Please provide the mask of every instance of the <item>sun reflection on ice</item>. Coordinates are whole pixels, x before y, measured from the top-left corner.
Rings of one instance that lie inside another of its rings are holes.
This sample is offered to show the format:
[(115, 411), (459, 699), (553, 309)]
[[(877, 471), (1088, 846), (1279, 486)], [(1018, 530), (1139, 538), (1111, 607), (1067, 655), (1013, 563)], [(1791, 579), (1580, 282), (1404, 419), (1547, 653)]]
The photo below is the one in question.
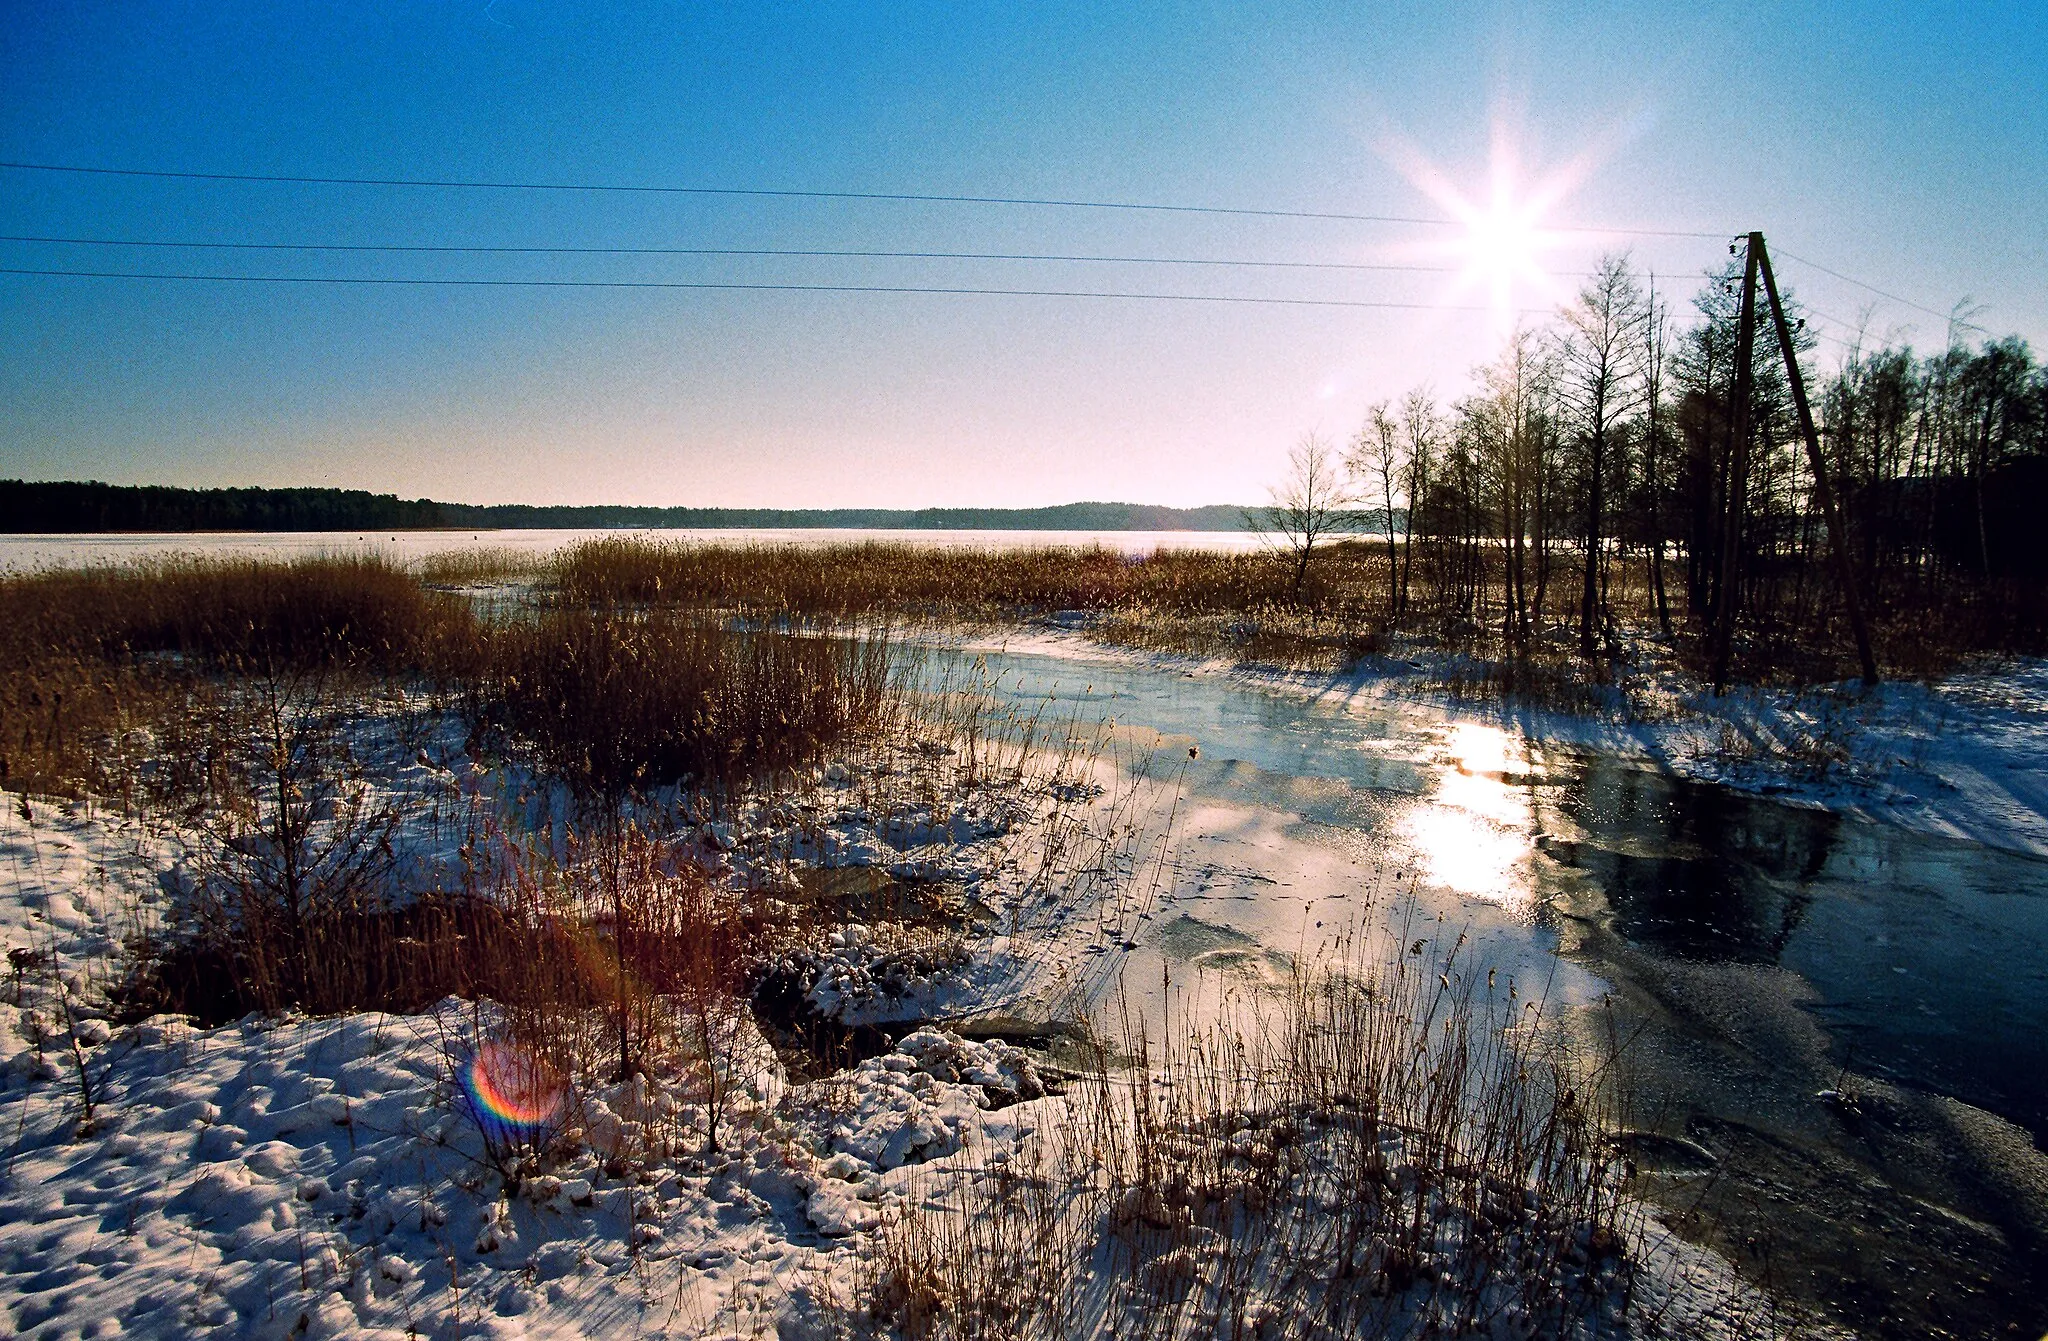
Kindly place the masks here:
[(1521, 739), (1497, 728), (1470, 723), (1453, 726), (1437, 763), (1438, 786), (1409, 810), (1400, 829), (1415, 850), (1426, 879), (1460, 894), (1515, 909), (1526, 907), (1532, 890), (1527, 863), (1533, 851), (1533, 812), (1528, 794), (1509, 780), (1530, 770), (1530, 762)]

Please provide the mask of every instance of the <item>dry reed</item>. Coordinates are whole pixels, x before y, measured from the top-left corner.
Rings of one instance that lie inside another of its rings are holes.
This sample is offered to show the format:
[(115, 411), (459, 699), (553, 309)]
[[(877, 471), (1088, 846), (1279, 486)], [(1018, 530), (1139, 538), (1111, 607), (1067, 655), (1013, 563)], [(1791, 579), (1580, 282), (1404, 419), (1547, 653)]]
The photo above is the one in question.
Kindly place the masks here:
[(881, 1236), (866, 1263), (862, 1325), (909, 1338), (1054, 1337), (1238, 1338), (1559, 1335), (1626, 1305), (1629, 1208), (1620, 1191), (1621, 1161), (1605, 1138), (1614, 1117), (1600, 1078), (1546, 1053), (1537, 1007), (1471, 967), (1460, 946), (1420, 942), (1368, 967), (1348, 957), (1298, 977), (1278, 1001), (1240, 1000), (1207, 1023), (1172, 1025), (1155, 1037), (1125, 1019), (1121, 1047), (1132, 1066), (1119, 1071), (1105, 1047), (1064, 1097), (1063, 1117), (998, 1157), (938, 1173)]

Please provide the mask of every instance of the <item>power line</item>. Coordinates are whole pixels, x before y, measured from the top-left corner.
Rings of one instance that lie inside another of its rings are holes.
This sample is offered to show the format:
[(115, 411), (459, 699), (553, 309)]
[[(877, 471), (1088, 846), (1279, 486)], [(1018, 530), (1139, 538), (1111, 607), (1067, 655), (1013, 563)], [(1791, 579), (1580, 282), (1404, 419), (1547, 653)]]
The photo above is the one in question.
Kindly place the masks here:
[[(96, 176), (245, 183), (546, 192), (617, 193), (721, 197), (1019, 206), (1395, 224), (1440, 227), (1464, 227), (1462, 221), (1440, 217), (1125, 201), (922, 193), (752, 188), (619, 183), (576, 183), (413, 178), (382, 178), (182, 171), (0, 161), (0, 169)], [(1721, 240), (1731, 235), (1724, 232), (1554, 225), (1546, 231)]]
[[(253, 251), (442, 254), (626, 255), (789, 258), (924, 259), (1100, 263), (1456, 274), (1460, 268), (1363, 263), (1031, 253), (752, 248), (585, 247), (406, 244), (271, 243), (85, 238), (0, 234), (0, 242), (117, 247)], [(1134, 300), (1231, 302), (1477, 312), (1493, 309), (1471, 306), (1241, 296), (964, 287), (520, 279), (463, 279), (387, 277), (206, 275), (18, 268), (0, 268), (0, 273), (34, 276), (253, 283), (301, 283), (686, 289), (1122, 298)], [(1806, 312), (1846, 331), (1858, 331), (1858, 325), (1807, 304)], [(1848, 350), (1855, 347), (1854, 341), (1816, 328), (1814, 333)], [(1556, 271), (1556, 278), (1583, 277), (1589, 272)], [(1519, 314), (1548, 313), (1549, 308), (1521, 308)]]
[[(0, 161), (0, 169), (77, 175), (241, 183), (542, 192), (607, 193), (1040, 207), (1460, 227), (1461, 221), (1442, 217), (1152, 202), (897, 192), (844, 191), (589, 182), (582, 183), (207, 172)], [(445, 248), (475, 251), (586, 251), (590, 254), (807, 255), (909, 259), (947, 259), (1103, 261), (1138, 264), (1221, 264), (1291, 268), (1419, 270), (1424, 267), (1367, 266), (1362, 264), (1233, 261), (1217, 262), (1178, 258), (1046, 256), (1014, 254), (857, 252), (780, 250), (691, 249)], [(1908, 308), (1984, 335), (1990, 331), (1780, 248), (1778, 255)], [(1549, 225), (1545, 232), (1720, 240), (1733, 235), (1722, 231)], [(276, 246), (279, 250), (401, 250), (397, 248), (292, 247)], [(63, 240), (96, 245), (96, 239)], [(133, 243), (124, 245), (202, 245)]]
[[(675, 247), (402, 244), (283, 243), (85, 238), (30, 235), (0, 235), (0, 242), (112, 247), (307, 252), (427, 254), (683, 256), (713, 257), (983, 260), (989, 261), (1134, 264), (1232, 268), (1258, 268), (1446, 274), (1459, 272), (1461, 267), (1315, 261), (1079, 254), (771, 248), (697, 248)], [(1579, 272), (1552, 272), (1581, 278)]]
[(1956, 326), (1984, 334), (1991, 334), (1986, 328), (1961, 320), (1951, 313), (1943, 313), (1899, 296), (1818, 263), (1777, 248), (1776, 255), (1795, 262), (1909, 308), (1951, 323)]
[[(1857, 347), (1855, 342), (1819, 325), (1802, 321), (1799, 330), (1812, 335), (1818, 339), (1830, 342), (1849, 352), (1854, 352)], [(1820, 318), (1831, 325), (1837, 325), (1849, 330), (1853, 329), (1838, 319), (1802, 304), (1809, 315)]]
[[(566, 288), (801, 292), (1074, 298), (1426, 311), (1488, 312), (1494, 309), (1480, 306), (1449, 306), (1430, 303), (1240, 295), (1185, 294), (1144, 292), (932, 286), (554, 279), (436, 278), (188, 274), (163, 272), (118, 272), (0, 267), (0, 274), (130, 280), (265, 284)], [(1523, 309), (1525, 315), (1549, 309)]]

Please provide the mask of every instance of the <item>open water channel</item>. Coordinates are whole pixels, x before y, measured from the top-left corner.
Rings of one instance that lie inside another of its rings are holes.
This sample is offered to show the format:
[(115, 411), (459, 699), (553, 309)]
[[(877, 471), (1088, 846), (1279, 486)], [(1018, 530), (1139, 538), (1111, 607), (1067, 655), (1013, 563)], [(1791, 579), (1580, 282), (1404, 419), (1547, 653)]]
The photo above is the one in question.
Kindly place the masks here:
[(2048, 862), (1681, 780), (1607, 757), (1528, 744), (1515, 731), (1414, 703), (1295, 693), (1239, 678), (1123, 662), (1006, 651), (985, 656), (997, 692), (1016, 705), (1087, 720), (1113, 717), (1125, 759), (1150, 757), (1155, 778), (1185, 772), (1178, 857), (1169, 892), (1149, 913), (1126, 974), (1156, 982), (1158, 965), (1294, 954), (1397, 874), (1422, 916), (1459, 924), (1483, 961), (1542, 981), (1566, 1009), (1604, 1003), (1622, 1036), (1641, 1154), (1640, 1192), (1668, 1210), (1674, 1227), (1725, 1252), (1756, 1282), (1866, 1336), (2041, 1335), (2048, 1221), (2048, 1006)]

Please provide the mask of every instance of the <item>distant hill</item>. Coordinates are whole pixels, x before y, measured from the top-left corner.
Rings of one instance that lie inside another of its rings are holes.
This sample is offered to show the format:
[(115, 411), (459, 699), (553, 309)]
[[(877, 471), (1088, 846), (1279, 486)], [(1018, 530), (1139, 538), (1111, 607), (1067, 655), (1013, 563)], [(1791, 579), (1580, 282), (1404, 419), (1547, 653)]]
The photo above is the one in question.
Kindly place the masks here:
[(1028, 509), (977, 508), (885, 509), (874, 508), (808, 509), (663, 508), (614, 506), (568, 507), (438, 505), (458, 524), (510, 528), (607, 527), (694, 528), (855, 528), (1035, 530), (1169, 530), (1230, 531), (1243, 529), (1243, 508), (1226, 505), (1181, 509), (1154, 505), (1102, 502), (1081, 502)]
[(0, 479), (0, 533), (475, 529), (570, 528), (874, 528), (907, 529), (1235, 531), (1244, 529), (1243, 508), (1227, 504), (1185, 509), (1143, 504), (1084, 502), (1037, 508), (817, 509), (490, 505), (457, 504), (351, 490), (312, 488), (236, 488), (199, 490), (157, 486), (117, 486), (96, 482), (37, 482)]

